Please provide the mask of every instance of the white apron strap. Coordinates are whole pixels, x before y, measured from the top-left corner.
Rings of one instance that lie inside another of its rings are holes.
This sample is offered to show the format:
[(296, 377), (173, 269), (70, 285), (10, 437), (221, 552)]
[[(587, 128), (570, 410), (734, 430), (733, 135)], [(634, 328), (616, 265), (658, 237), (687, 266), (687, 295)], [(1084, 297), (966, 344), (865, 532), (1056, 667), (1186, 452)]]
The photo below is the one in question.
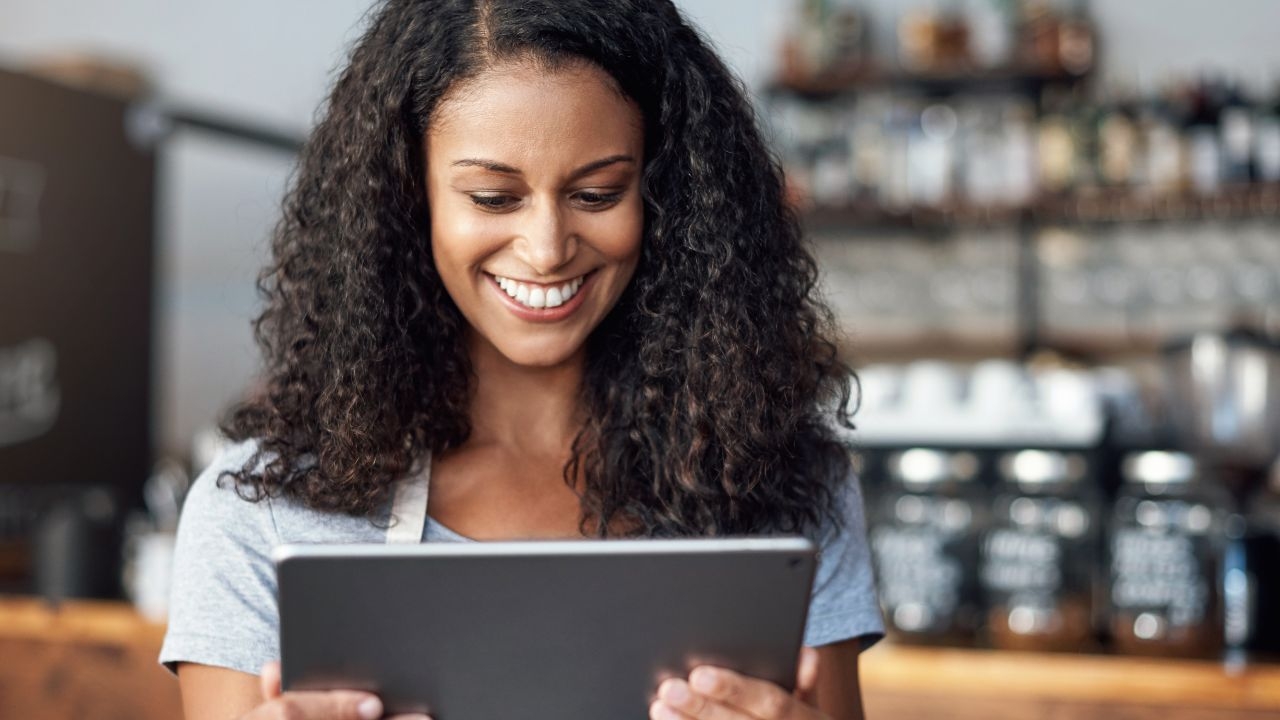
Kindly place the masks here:
[(397, 482), (394, 488), (391, 515), (386, 535), (387, 544), (400, 543), (416, 544), (422, 541), (428, 515), (428, 503), (431, 468), (431, 455), (428, 451), (423, 460), (423, 469), (418, 473), (409, 475)]

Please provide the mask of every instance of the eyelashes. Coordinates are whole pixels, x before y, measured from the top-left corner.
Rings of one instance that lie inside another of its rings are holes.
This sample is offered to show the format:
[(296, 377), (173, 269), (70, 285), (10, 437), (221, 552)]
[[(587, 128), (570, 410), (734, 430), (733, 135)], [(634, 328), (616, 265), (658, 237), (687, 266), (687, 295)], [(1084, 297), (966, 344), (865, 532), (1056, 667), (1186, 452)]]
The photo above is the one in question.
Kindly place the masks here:
[(616, 203), (623, 195), (622, 191), (609, 193), (600, 193), (584, 191), (577, 194), (577, 197), (585, 204), (594, 207), (599, 207), (610, 206)]
[(471, 194), (469, 196), (473, 203), (481, 208), (493, 210), (505, 209), (510, 201), (514, 200), (508, 196), (496, 195), (483, 195)]
[[(604, 210), (614, 206), (619, 202), (625, 193), (624, 191), (608, 192), (580, 191), (572, 195), (571, 199), (582, 209), (594, 211)], [(520, 205), (520, 198), (511, 195), (497, 194), (468, 193), (468, 196), (476, 206), (486, 211), (495, 212), (511, 211)]]

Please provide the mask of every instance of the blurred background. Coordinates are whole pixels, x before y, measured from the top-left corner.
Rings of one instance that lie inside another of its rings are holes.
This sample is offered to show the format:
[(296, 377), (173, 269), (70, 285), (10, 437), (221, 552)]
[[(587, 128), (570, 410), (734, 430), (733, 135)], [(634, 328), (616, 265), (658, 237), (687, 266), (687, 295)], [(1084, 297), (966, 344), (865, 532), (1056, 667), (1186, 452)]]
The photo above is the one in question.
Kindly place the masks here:
[[(745, 81), (787, 174), (789, 195), (817, 252), (846, 357), (862, 378), (856, 430), (848, 436), (862, 472), (872, 546), (890, 640), (863, 657), (863, 678), (871, 717), (1280, 717), (1280, 348), (1280, 45), (1280, 4), (1271, 0), (677, 0)], [(215, 419), (252, 382), (259, 361), (249, 325), (258, 304), (254, 285), (296, 153), (369, 8), (366, 0), (180, 1), (0, 0), (0, 594), (0, 637), (24, 663), (0, 662), (0, 715), (164, 717), (175, 713), (176, 689), (153, 664), (167, 602), (168, 551), (185, 487), (216, 449)]]

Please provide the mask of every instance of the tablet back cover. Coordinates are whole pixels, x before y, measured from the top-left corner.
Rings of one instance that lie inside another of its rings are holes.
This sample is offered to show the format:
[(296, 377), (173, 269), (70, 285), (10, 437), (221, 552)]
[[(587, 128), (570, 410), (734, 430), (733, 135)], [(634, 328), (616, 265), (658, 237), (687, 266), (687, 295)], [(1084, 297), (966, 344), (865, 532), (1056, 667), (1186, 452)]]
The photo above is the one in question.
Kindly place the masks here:
[(755, 539), (744, 540), (568, 541), (380, 546), (292, 546), (277, 556), (284, 688), (291, 690), (338, 688), (366, 689), (380, 694), (389, 713), (427, 712), (436, 720), (583, 720), (643, 718), (662, 678), (686, 674), (696, 664), (714, 664), (793, 688), (815, 562), (813, 546), (806, 539)]

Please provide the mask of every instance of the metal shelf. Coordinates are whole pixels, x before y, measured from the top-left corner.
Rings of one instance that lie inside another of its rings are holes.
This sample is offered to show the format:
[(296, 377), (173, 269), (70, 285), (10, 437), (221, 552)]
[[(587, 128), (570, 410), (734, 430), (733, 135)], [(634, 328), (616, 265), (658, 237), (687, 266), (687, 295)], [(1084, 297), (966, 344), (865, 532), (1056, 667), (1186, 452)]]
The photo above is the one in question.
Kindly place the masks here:
[(915, 71), (872, 65), (837, 68), (813, 77), (801, 78), (776, 78), (765, 85), (763, 91), (766, 98), (793, 98), (812, 101), (821, 101), (865, 91), (903, 89), (933, 96), (967, 93), (1014, 92), (1021, 94), (1038, 95), (1046, 86), (1075, 84), (1087, 79), (1088, 75), (1013, 66), (998, 68), (965, 67)]

